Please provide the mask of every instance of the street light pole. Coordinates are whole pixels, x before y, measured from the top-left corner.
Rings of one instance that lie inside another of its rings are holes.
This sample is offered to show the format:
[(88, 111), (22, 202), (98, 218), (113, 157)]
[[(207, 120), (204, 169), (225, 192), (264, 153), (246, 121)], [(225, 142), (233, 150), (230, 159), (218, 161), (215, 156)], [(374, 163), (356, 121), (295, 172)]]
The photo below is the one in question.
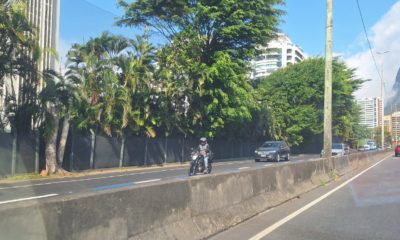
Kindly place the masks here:
[[(327, 13), (326, 18), (326, 38), (325, 61), (325, 80), (324, 103), (324, 153), (326, 158), (330, 159), (332, 154), (332, 93), (332, 28), (333, 28), (332, 24), (332, 20), (333, 10), (332, 12), (333, 4), (333, 0), (326, 0), (326, 9)], [(328, 167), (331, 168), (331, 166)]]
[(382, 55), (382, 60), (381, 65), (382, 63), (381, 70), (381, 110), (381, 145), (382, 151), (384, 148), (384, 111), (384, 82), (383, 73), (384, 61), (384, 57), (383, 55), (390, 52), (391, 51), (386, 51), (382, 52), (377, 52), (378, 55)]

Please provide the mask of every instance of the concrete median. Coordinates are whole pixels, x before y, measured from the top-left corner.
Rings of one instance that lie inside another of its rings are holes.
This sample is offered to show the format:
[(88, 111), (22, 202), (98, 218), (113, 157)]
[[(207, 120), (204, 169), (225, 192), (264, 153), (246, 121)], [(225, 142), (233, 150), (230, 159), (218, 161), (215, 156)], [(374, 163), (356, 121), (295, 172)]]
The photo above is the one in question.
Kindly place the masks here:
[(232, 173), (222, 173), (209, 176), (201, 176), (188, 179), (156, 184), (128, 189), (114, 190), (108, 190), (101, 193), (91, 193), (78, 195), (63, 199), (43, 200), (39, 204), (30, 202), (19, 203), (11, 205), (4, 205), (0, 207), (0, 239), (200, 239), (205, 238), (241, 222), (267, 209), (282, 203), (314, 188), (329, 180), (332, 170), (328, 166), (333, 166), (339, 174), (344, 174), (387, 156), (387, 152), (361, 153), (332, 159), (331, 165), (324, 159), (291, 163), (283, 163), (275, 166)]

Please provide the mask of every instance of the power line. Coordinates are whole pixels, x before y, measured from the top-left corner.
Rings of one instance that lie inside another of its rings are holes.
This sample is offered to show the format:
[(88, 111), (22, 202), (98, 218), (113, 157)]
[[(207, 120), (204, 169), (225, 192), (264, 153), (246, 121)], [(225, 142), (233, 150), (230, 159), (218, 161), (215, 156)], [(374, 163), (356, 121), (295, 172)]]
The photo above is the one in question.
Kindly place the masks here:
[(375, 57), (373, 53), (370, 41), (368, 35), (365, 25), (365, 24), (362, 12), (360, 7), (359, 0), (356, 0), (360, 17), (361, 19), (364, 31), (367, 41), (370, 52), (376, 69), (379, 77), (381, 80), (381, 81), (383, 80), (378, 67), (376, 61)]
[(119, 17), (118, 15), (113, 12), (111, 12), (111, 11), (101, 7), (91, 2), (86, 0), (82, 0), (82, 1), (87, 3), (88, 5), (92, 5), (91, 6), (100, 10), (108, 13), (114, 16), (115, 17)]

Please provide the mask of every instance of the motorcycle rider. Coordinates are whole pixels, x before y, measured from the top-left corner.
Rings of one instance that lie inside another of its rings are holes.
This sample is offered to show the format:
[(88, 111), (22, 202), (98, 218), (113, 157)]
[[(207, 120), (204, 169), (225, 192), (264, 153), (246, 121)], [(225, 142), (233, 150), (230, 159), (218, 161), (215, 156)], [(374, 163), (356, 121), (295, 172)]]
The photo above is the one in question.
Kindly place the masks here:
[(199, 153), (203, 155), (205, 168), (204, 171), (207, 172), (208, 170), (210, 154), (211, 152), (209, 144), (208, 145), (207, 140), (205, 137), (201, 137), (203, 138), (200, 138), (200, 143), (197, 149), (199, 152)]

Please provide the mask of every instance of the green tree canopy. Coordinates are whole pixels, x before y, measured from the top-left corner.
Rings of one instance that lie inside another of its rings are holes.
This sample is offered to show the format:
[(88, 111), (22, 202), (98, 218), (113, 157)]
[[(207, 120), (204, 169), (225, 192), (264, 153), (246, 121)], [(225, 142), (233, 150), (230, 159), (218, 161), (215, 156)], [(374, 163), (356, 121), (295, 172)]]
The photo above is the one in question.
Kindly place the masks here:
[(186, 1), (180, 0), (172, 1), (140, 0), (129, 3), (123, 0), (119, 0), (119, 5), (124, 8), (125, 13), (119, 20), (117, 24), (127, 26), (137, 26), (144, 25), (149, 26), (175, 44), (177, 35), (181, 41), (197, 41), (200, 45), (200, 55), (201, 61), (210, 64), (213, 57), (216, 52), (227, 51), (238, 59), (245, 59), (252, 56), (258, 44), (267, 44), (277, 30), (277, 26), (279, 22), (279, 17), (284, 13), (276, 7), (284, 2), (281, 0), (249, 0), (245, 1), (227, 0), (204, 0)]
[[(267, 109), (270, 114), (270, 122), (268, 132), (273, 139), (282, 139), (287, 141), (292, 145), (299, 145), (304, 142), (305, 138), (311, 138), (323, 132), (324, 78), (324, 58), (314, 58), (288, 67), (275, 72), (261, 81), (258, 90), (258, 98), (262, 103), (262, 107)], [(358, 110), (352, 94), (362, 85), (363, 81), (355, 77), (354, 69), (350, 69), (342, 62), (335, 60), (333, 64), (333, 128), (334, 135), (348, 141), (354, 133), (353, 125), (357, 123)]]

